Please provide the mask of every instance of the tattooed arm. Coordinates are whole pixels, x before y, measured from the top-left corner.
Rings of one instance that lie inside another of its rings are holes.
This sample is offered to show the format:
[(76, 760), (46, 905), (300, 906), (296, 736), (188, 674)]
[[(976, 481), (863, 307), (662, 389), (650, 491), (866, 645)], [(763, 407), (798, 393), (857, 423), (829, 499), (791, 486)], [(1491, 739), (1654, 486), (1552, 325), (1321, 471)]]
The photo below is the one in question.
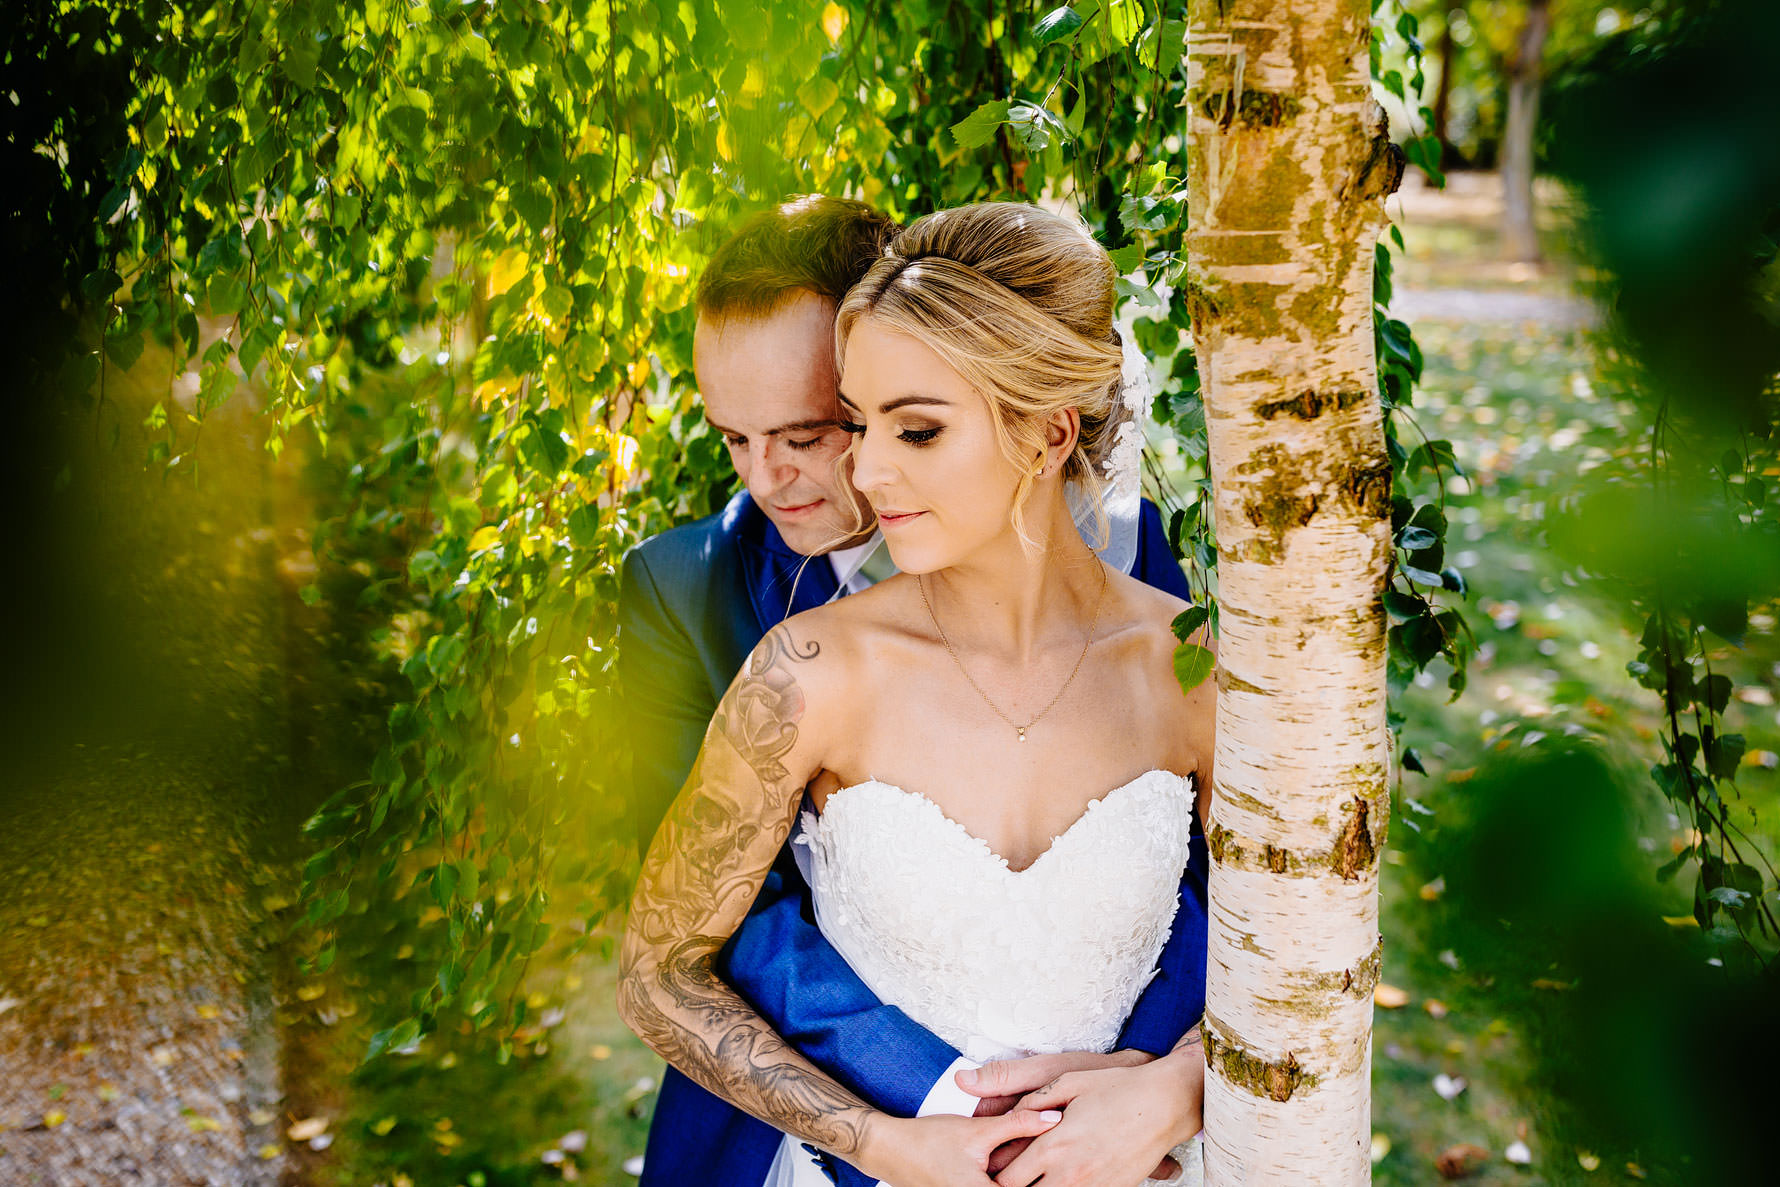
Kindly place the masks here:
[(809, 706), (848, 704), (837, 685), (837, 669), (807, 625), (776, 627), (756, 648), (718, 707), (691, 775), (655, 836), (632, 902), (621, 959), (618, 1005), (623, 1020), (653, 1049), (704, 1087), (793, 1136), (829, 1150), (877, 1178), (892, 1177), (904, 1187), (925, 1183), (990, 1183), (982, 1171), (994, 1147), (1015, 1137), (1040, 1133), (1056, 1120), (1030, 1111), (994, 1119), (929, 1118), (914, 1122), (878, 1113), (787, 1045), (714, 970), (719, 951), (746, 914), (789, 831), (804, 788), (822, 768), (824, 725)]

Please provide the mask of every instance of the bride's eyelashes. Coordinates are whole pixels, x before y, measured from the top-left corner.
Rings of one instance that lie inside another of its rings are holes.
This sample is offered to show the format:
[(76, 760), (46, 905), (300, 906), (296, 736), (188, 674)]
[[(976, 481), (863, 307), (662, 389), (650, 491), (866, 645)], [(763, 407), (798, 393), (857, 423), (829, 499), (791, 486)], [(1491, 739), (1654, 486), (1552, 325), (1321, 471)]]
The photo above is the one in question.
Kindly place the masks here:
[[(914, 446), (926, 445), (936, 439), (942, 431), (942, 427), (918, 428), (905, 428), (896, 435), (898, 440)], [(843, 421), (839, 424), (842, 430), (856, 436), (862, 436), (866, 431), (866, 425), (854, 422)]]

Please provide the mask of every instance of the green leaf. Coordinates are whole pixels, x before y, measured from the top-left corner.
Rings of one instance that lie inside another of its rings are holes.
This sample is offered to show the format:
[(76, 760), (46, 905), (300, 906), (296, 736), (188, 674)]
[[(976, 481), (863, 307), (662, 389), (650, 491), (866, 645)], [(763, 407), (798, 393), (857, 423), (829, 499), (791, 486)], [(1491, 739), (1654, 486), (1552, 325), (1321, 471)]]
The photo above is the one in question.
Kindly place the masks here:
[(1386, 589), (1382, 596), (1386, 612), (1393, 622), (1406, 622), (1428, 613), (1428, 603), (1420, 597), (1410, 594), (1405, 594), (1393, 589)]
[(819, 75), (812, 78), (800, 86), (797, 91), (799, 101), (812, 119), (818, 119), (833, 106), (839, 94), (839, 87), (831, 80)]
[(1405, 527), (1398, 533), (1397, 545), (1412, 552), (1430, 547), (1439, 540), (1435, 533), (1423, 527), (1410, 525)]
[(1111, 0), (1107, 10), (1109, 29), (1114, 37), (1123, 45), (1129, 45), (1142, 27), (1145, 19), (1145, 10), (1139, 0)]
[(284, 52), (280, 62), (281, 71), (294, 83), (305, 90), (313, 88), (322, 45), (314, 33), (303, 29), (284, 46)]
[(1196, 644), (1180, 643), (1174, 652), (1173, 663), (1176, 676), (1183, 692), (1189, 692), (1204, 682), (1210, 675), (1214, 666), (1214, 655), (1208, 648)]
[(1123, 247), (1109, 251), (1107, 254), (1119, 276), (1126, 276), (1143, 266), (1145, 258), (1145, 250), (1141, 244), (1134, 243)]
[(1073, 34), (1083, 26), (1082, 18), (1070, 6), (1063, 6), (1052, 10), (1039, 20), (1033, 31), (1035, 43), (1043, 47)]
[(1152, 72), (1172, 73), (1186, 54), (1188, 27), (1185, 21), (1173, 19), (1163, 19), (1145, 29), (1137, 40), (1135, 51), (1140, 64)]
[(1179, 642), (1186, 643), (1196, 631), (1208, 621), (1209, 613), (1206, 607), (1201, 605), (1190, 607), (1175, 617), (1171, 625), (1171, 630)]
[(951, 130), (956, 144), (962, 148), (976, 148), (988, 144), (994, 137), (997, 129), (1007, 120), (1011, 104), (1006, 100), (995, 100), (981, 105), (963, 120), (952, 125)]
[(458, 880), (458, 872), (455, 866), (448, 864), (442, 864), (434, 868), (432, 882), (433, 897), (442, 910), (449, 911), (456, 896)]
[(1426, 775), (1427, 771), (1418, 751), (1414, 748), (1406, 748), (1403, 752), (1400, 765), (1404, 769)]

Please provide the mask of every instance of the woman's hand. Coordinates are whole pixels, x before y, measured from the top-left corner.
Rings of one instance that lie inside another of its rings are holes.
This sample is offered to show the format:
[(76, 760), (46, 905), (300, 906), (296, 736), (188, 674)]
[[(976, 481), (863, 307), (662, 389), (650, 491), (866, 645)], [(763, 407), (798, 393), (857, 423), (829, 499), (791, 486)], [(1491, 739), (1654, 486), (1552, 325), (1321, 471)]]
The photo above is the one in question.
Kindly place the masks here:
[(1026, 1187), (1042, 1178), (1044, 1187), (1130, 1187), (1159, 1172), (1171, 1148), (1195, 1135), (1201, 1128), (1204, 1068), (1202, 1049), (1194, 1043), (1146, 1065), (1067, 1072), (1021, 1100), (1021, 1111), (1063, 1109), (1064, 1120), (1035, 1140), (994, 1178), (999, 1187)]
[(1006, 1143), (1027, 1140), (1049, 1131), (1064, 1118), (1057, 1110), (1019, 1110), (999, 1116), (972, 1118), (938, 1115), (915, 1119), (875, 1117), (858, 1157), (851, 1160), (860, 1170), (895, 1187), (995, 1187), (987, 1169), (992, 1152)]

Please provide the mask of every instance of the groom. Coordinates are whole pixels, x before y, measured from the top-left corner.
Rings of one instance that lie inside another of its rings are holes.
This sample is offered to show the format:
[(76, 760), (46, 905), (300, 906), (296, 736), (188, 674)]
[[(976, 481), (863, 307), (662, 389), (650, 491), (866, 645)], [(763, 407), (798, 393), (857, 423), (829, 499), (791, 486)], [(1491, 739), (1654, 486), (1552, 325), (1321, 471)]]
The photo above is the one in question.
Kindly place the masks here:
[[(708, 426), (723, 437), (744, 489), (718, 514), (647, 539), (625, 558), (620, 598), (618, 671), (633, 757), (631, 803), (638, 842), (645, 847), (692, 765), (717, 703), (754, 645), (781, 620), (894, 572), (863, 500), (836, 465), (849, 440), (839, 425), (832, 324), (840, 297), (863, 275), (895, 229), (891, 220), (859, 202), (806, 195), (751, 218), (715, 255), (698, 284), (694, 363)], [(872, 994), (822, 936), (812, 920), (809, 890), (787, 847), (721, 960), (724, 975), (794, 1048), (875, 1106), (899, 1116), (1000, 1111), (1065, 1069), (1051, 1057), (989, 1066), (969, 1086), (976, 1064)], [(641, 1187), (761, 1187), (781, 1146), (781, 1133), (710, 1094), (670, 1067), (664, 1077), (645, 1156)], [(1200, 1016), (1204, 994), (1206, 857), (1197, 836), (1170, 941), (1121, 1038), (1122, 1051), (1097, 1059), (1109, 1067), (1167, 1053)], [(1135, 576), (1185, 598), (1189, 593), (1152, 504), (1143, 502)], [(869, 1181), (847, 1163), (804, 1147), (839, 1183), (861, 1187)]]

